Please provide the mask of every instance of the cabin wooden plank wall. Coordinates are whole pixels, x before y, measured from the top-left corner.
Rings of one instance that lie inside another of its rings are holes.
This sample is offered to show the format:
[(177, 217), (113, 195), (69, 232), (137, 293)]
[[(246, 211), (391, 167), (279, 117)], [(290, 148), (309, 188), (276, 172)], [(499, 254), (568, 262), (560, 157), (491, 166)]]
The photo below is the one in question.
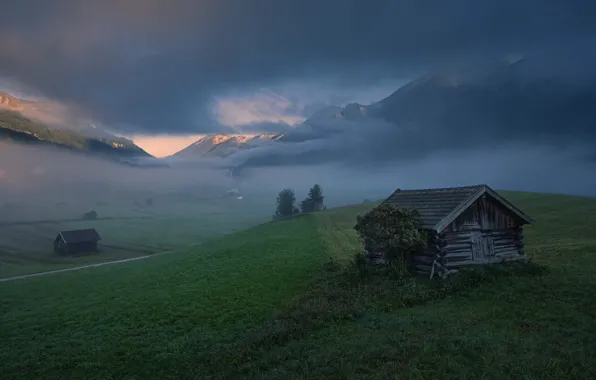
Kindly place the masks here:
[(61, 239), (57, 239), (54, 243), (54, 252), (62, 254), (70, 254), (81, 253), (98, 252), (98, 245), (96, 241), (90, 242), (86, 242), (66, 244)]
[(412, 259), (413, 270), (423, 273), (430, 273), (436, 259), (441, 267), (447, 270), (469, 265), (518, 261), (525, 261), (523, 238), (523, 227), (516, 220), (512, 213), (487, 197), (483, 197), (476, 201), (453, 222), (439, 233), (428, 229), (429, 239), (428, 249), (416, 255)]
[(441, 237), (446, 240), (444, 263), (447, 268), (476, 264), (481, 264), (525, 260), (523, 248), (523, 228), (510, 211), (488, 197), (482, 197), (473, 204), (442, 232)]
[(429, 235), (429, 244), (428, 249), (415, 255), (411, 259), (411, 268), (416, 272), (421, 274), (425, 274), (430, 273), (433, 267), (435, 260), (441, 261), (442, 257), (440, 248), (434, 244), (436, 238), (439, 236), (432, 233), (435, 231), (426, 231)]

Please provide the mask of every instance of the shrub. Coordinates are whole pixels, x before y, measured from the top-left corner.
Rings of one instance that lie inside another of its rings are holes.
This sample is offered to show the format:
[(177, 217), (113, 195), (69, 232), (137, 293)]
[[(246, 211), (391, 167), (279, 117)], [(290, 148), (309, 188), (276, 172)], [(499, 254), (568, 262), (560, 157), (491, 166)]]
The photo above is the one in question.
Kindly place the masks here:
[(364, 243), (369, 256), (381, 255), (388, 266), (397, 269), (404, 269), (411, 255), (424, 249), (427, 243), (427, 234), (419, 229), (420, 221), (420, 214), (415, 210), (401, 209), (389, 204), (383, 204), (363, 215), (357, 217), (357, 222), (354, 228)]
[(361, 279), (366, 277), (370, 274), (367, 265), (366, 257), (363, 253), (359, 252), (354, 254), (353, 259), (351, 260), (348, 272), (350, 274), (355, 274), (357, 279)]

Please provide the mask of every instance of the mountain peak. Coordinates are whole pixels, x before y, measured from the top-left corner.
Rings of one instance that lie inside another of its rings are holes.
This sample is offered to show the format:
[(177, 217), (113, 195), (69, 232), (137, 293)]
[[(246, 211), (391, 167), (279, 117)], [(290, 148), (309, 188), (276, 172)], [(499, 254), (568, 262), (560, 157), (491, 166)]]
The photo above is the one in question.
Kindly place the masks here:
[(279, 134), (275, 133), (262, 133), (256, 135), (249, 139), (252, 140), (266, 140), (270, 139), (272, 140), (276, 138)]
[(208, 143), (214, 144), (216, 145), (228, 140), (232, 137), (224, 134), (210, 134), (212, 135), (207, 135), (201, 138), (192, 144), (193, 145), (198, 145)]
[(216, 134), (206, 135), (170, 157), (224, 157), (234, 153), (239, 150), (250, 149), (259, 146), (268, 141), (277, 141), (283, 134), (267, 133), (262, 133), (255, 135), (238, 135)]

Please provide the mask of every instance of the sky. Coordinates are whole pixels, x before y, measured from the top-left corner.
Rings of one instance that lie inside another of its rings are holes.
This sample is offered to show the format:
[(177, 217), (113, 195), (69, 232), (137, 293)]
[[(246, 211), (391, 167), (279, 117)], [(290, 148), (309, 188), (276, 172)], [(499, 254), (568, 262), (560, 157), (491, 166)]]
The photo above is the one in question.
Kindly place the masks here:
[(144, 150), (155, 157), (159, 158), (163, 158), (173, 154), (183, 149), (206, 135), (170, 136), (165, 135), (153, 136), (147, 136), (143, 135), (137, 136), (130, 136), (122, 135), (122, 137), (131, 138), (137, 146), (141, 147)]
[(595, 36), (596, 3), (588, 0), (505, 0), (499, 1), (459, 0), (373, 0), (364, 2), (359, 0), (200, 0), (22, 0), (3, 2), (0, 14), (0, 76), (57, 101), (76, 104), (118, 132), (130, 135), (193, 135), (290, 128), (304, 117), (301, 111), (311, 103), (371, 102), (383, 97), (423, 70), (446, 62), (470, 57), (522, 53), (554, 43), (561, 44)]
[[(478, 149), (497, 149), (510, 158), (504, 146), (512, 142), (538, 146), (549, 155), (572, 146), (582, 155), (573, 157), (582, 163), (595, 161), (596, 126), (588, 122), (594, 115), (586, 111), (595, 100), (593, 88), (580, 87), (596, 78), (596, 2), (589, 0), (369, 0), (104, 0), (22, 0), (3, 3), (0, 15), (0, 88), (28, 97), (43, 98), (74, 108), (119, 135), (128, 137), (157, 157), (169, 155), (207, 134), (246, 134), (293, 131), (317, 110), (329, 105), (370, 104), (385, 98), (404, 85), (427, 73), (440, 72), (450, 79), (468, 75), (485, 63), (504, 58), (534, 57), (520, 70), (520, 82), (539, 76), (561, 80), (543, 92), (543, 109), (532, 114), (532, 122), (523, 123), (526, 115), (516, 114), (519, 99), (503, 99), (494, 118), (475, 112), (443, 121), (439, 114), (443, 103), (413, 105), (434, 114), (422, 132), (404, 131), (394, 125), (378, 121), (340, 125), (346, 132), (331, 139), (321, 139), (284, 148), (284, 152), (261, 150), (252, 160), (295, 157), (305, 152), (327, 158), (351, 158), (350, 166), (365, 160), (375, 163), (396, 159), (406, 160), (449, 147), (451, 157)], [(557, 103), (562, 95), (567, 96), (563, 105)], [(525, 148), (515, 147), (518, 154)]]

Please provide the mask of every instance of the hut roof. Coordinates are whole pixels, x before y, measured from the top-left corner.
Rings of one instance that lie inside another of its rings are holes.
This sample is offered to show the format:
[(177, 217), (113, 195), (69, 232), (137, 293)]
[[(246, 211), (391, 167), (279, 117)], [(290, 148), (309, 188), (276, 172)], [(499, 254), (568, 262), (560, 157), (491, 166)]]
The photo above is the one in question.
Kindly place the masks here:
[(448, 225), (452, 222), (478, 199), (485, 194), (489, 196), (499, 203), (518, 217), (523, 224), (533, 224), (534, 220), (520, 210), (494, 191), (488, 186), (483, 184), (471, 186), (432, 189), (410, 190), (402, 190), (398, 189), (382, 203), (388, 203), (400, 208), (409, 209), (415, 209), (421, 214), (421, 227), (425, 229), (432, 229), (440, 232)]
[(67, 244), (73, 244), (87, 242), (95, 242), (102, 239), (98, 233), (95, 229), (80, 229), (82, 230), (77, 230), (63, 231), (59, 232), (59, 235), (63, 241)]

